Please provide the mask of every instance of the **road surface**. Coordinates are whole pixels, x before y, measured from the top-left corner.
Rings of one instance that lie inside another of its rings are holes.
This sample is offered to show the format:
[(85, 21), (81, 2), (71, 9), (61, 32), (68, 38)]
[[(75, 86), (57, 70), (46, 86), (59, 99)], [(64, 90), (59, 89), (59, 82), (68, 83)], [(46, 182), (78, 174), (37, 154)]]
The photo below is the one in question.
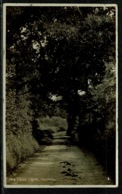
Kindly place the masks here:
[(53, 141), (51, 145), (43, 146), (45, 147), (36, 153), (22, 164), (19, 167), (14, 174), (7, 178), (7, 185), (26, 185), (31, 186), (29, 185), (52, 186), (68, 186), (75, 185), (73, 186), (94, 185), (113, 185), (113, 184), (112, 180), (108, 177), (102, 167), (96, 159), (93, 154), (83, 149), (79, 148), (75, 145), (71, 145), (69, 139), (65, 136), (63, 132), (55, 134)]

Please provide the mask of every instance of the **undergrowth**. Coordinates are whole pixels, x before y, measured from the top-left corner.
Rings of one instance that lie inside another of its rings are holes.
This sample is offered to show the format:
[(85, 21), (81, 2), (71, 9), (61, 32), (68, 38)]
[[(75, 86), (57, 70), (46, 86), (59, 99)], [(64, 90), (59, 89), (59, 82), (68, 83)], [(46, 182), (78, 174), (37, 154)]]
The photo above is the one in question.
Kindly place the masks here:
[(15, 90), (9, 90), (7, 91), (6, 104), (6, 162), (7, 174), (9, 174), (13, 172), (13, 170), (17, 168), (18, 164), (34, 153), (39, 148), (38, 144), (32, 136), (32, 128), (31, 124), (32, 114), (29, 107), (30, 106), (30, 102), (27, 97), (27, 91), (21, 92), (17, 95)]

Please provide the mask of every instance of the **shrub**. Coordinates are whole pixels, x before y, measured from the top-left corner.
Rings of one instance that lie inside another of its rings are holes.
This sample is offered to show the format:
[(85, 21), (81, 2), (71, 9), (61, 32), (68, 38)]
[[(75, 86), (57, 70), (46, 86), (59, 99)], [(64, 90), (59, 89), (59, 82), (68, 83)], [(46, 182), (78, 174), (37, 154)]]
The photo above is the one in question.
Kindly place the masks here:
[(18, 164), (31, 155), (39, 148), (38, 144), (32, 136), (32, 128), (31, 124), (32, 116), (32, 112), (30, 109), (30, 102), (28, 99), (28, 92), (25, 90), (16, 94), (16, 90), (9, 90), (7, 91), (6, 104), (6, 156), (7, 172), (8, 174), (13, 172), (12, 171), (18, 166)]

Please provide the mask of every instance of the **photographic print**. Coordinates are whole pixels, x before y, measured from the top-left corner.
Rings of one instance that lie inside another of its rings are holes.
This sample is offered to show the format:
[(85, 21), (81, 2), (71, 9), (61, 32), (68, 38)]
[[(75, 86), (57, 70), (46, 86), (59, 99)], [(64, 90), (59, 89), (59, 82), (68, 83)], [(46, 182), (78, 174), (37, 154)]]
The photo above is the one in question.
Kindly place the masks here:
[(11, 188), (20, 187), (34, 188), (59, 187), (118, 187), (118, 127), (117, 122), (118, 112), (118, 57), (118, 44), (117, 40), (118, 14), (117, 5), (113, 4), (13, 4), (3, 4), (3, 45), (4, 49), (3, 58), (3, 91), (4, 105), (3, 109), (4, 121), (4, 185)]

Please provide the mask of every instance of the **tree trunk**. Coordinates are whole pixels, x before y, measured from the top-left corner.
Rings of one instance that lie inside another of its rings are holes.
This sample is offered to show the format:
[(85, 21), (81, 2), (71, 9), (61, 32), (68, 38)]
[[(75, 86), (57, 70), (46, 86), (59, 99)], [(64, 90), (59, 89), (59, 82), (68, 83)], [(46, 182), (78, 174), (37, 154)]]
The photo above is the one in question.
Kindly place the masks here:
[(67, 133), (66, 135), (71, 136), (72, 139), (75, 139), (75, 136), (78, 135), (79, 120), (80, 116), (80, 105), (79, 96), (77, 95), (73, 96), (72, 95), (68, 103), (68, 111), (67, 109), (68, 116), (67, 120), (68, 124)]

